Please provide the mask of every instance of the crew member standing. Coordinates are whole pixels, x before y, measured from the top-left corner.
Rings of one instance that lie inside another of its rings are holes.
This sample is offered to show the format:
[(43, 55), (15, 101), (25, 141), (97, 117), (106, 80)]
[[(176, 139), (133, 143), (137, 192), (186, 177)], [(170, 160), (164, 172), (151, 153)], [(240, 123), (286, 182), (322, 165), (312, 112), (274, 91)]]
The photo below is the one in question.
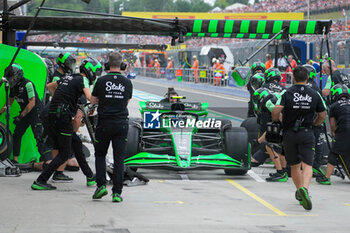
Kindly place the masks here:
[(112, 202), (122, 202), (122, 197), (121, 196), (123, 184), (124, 164), (124, 160), (126, 152), (127, 137), (129, 124), (128, 123), (128, 111), (127, 106), (132, 96), (132, 91), (133, 89), (131, 81), (126, 78), (121, 74), (120, 69), (122, 61), (122, 56), (118, 53), (110, 53), (109, 58), (110, 70), (108, 74), (98, 79), (95, 85), (92, 93), (91, 104), (98, 104), (98, 123), (95, 136), (96, 138), (95, 145), (95, 157), (97, 189), (93, 195), (92, 199), (99, 199), (106, 195), (107, 195), (106, 182), (106, 155), (110, 142), (112, 141), (114, 163), (113, 178), (113, 186), (112, 191), (113, 193)]
[[(299, 66), (294, 69), (293, 73), (294, 85), (285, 92), (277, 103), (272, 113), (272, 117), (274, 121), (278, 121), (281, 113), (283, 117), (282, 123), (283, 127), (283, 144), (287, 161), (291, 166), (292, 179), (297, 189), (296, 194), (296, 198), (303, 206), (307, 210), (312, 210), (312, 204), (308, 192), (308, 190), (312, 176), (312, 168), (314, 156), (314, 148), (315, 138), (312, 127), (320, 125), (324, 121), (326, 113), (326, 109), (321, 96), (315, 91), (306, 85), (308, 77), (308, 73), (305, 67)], [(317, 117), (314, 119), (315, 113), (317, 113)]]
[[(326, 145), (324, 139), (325, 138), (324, 129), (322, 125), (316, 127), (314, 127), (315, 141), (315, 154), (313, 166), (313, 172), (316, 177), (325, 175), (324, 171), (321, 169), (322, 159), (323, 161), (325, 147)], [(313, 65), (306, 64), (302, 66), (307, 69), (308, 73), (308, 78), (307, 85), (321, 95), (322, 95), (322, 93), (319, 87), (316, 83), (315, 81), (316, 75), (316, 70)]]
[[(247, 117), (255, 117), (253, 101), (252, 100), (253, 95), (256, 90), (261, 87), (261, 86), (264, 82), (264, 76), (262, 76), (258, 82), (255, 83), (259, 83), (259, 87), (255, 88), (252, 85), (252, 78), (255, 74), (260, 73), (264, 73), (266, 69), (265, 68), (265, 64), (261, 62), (255, 62), (251, 67), (250, 75), (249, 80), (247, 84), (247, 88), (250, 94), (250, 99), (248, 103), (248, 110)], [(262, 83), (261, 81), (262, 79)]]

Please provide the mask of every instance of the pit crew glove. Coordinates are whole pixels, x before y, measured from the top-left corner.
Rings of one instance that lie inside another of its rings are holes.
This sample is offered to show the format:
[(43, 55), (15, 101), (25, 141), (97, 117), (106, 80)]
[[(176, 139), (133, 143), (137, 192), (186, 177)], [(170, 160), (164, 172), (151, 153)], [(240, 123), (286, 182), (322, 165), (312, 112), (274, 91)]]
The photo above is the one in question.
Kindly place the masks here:
[(265, 105), (267, 109), (271, 112), (272, 112), (275, 106), (275, 104), (272, 104), (274, 103), (270, 100), (268, 100)]

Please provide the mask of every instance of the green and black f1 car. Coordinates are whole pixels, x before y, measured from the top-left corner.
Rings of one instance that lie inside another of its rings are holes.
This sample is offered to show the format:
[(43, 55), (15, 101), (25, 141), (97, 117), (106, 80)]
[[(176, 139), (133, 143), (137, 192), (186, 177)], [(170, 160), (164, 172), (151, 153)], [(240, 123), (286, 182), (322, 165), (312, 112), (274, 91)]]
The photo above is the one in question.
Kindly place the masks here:
[(129, 119), (129, 128), (127, 150), (127, 156), (125, 160), (125, 165), (134, 168), (171, 168), (176, 170), (199, 169), (224, 169), (226, 174), (233, 175), (245, 174), (250, 168), (250, 145), (248, 142), (248, 135), (244, 127), (232, 127), (230, 120), (222, 120), (207, 118), (209, 103), (199, 103), (189, 102), (177, 103), (155, 102), (148, 102), (140, 101), (140, 107), (141, 119)]

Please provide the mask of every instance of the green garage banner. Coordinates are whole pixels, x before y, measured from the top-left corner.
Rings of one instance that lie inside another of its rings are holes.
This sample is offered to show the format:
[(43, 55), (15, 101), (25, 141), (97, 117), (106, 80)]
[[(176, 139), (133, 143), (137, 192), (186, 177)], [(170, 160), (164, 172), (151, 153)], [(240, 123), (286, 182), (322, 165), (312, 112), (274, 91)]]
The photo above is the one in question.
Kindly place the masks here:
[[(34, 83), (40, 99), (43, 98), (46, 81), (47, 73), (47, 69), (45, 63), (41, 57), (27, 50), (21, 49), (15, 61), (18, 64), (22, 66), (24, 73), (24, 77), (30, 80)], [(31, 161), (34, 159), (38, 159), (40, 155), (37, 150), (36, 143), (30, 126), (22, 138), (21, 153), (19, 157), (19, 162), (23, 163)], [(8, 66), (11, 60), (17, 49), (16, 47), (9, 46), (0, 44), (0, 77), (3, 77), (5, 68)], [(13, 134), (15, 127), (13, 123), (13, 118), (19, 115), (20, 108), (17, 102), (15, 100), (10, 110), (10, 130)], [(0, 89), (0, 107), (4, 106), (5, 102), (5, 84)], [(5, 113), (0, 116), (0, 122), (6, 124)]]

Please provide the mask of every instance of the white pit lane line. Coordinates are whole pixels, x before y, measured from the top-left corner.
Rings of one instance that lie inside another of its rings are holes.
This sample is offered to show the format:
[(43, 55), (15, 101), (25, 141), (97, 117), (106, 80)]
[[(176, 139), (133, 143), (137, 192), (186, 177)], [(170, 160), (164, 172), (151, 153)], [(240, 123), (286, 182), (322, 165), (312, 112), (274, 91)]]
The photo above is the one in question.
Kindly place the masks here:
[(252, 170), (249, 170), (247, 173), (248, 175), (252, 177), (255, 181), (260, 182), (265, 182), (267, 181), (263, 179)]

